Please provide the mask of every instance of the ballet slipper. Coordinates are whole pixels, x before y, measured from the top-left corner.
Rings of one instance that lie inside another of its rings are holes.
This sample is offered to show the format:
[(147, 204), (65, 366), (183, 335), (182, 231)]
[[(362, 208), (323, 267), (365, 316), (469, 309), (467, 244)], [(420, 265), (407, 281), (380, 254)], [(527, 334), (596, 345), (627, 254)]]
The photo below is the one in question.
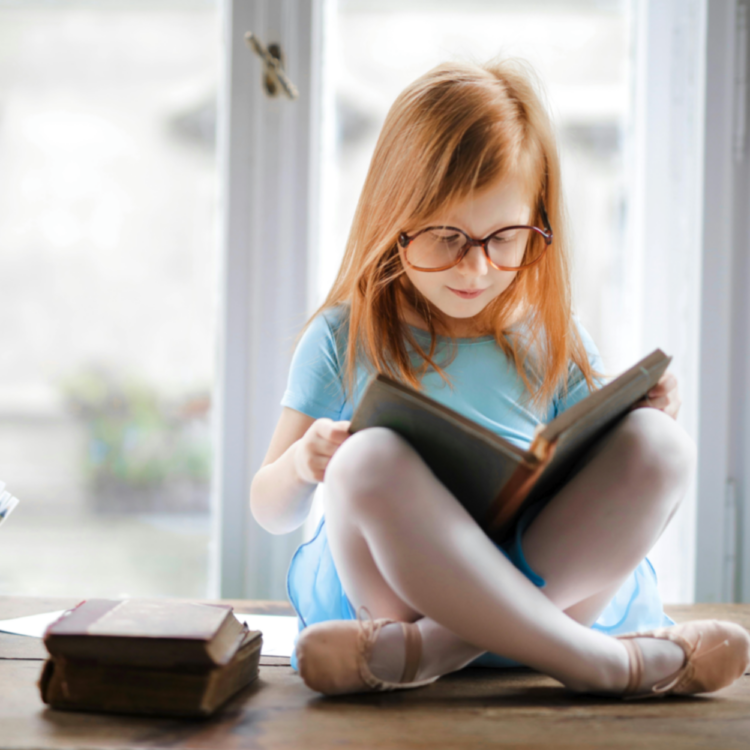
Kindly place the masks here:
[(415, 623), (401, 623), (405, 639), (405, 664), (399, 683), (384, 681), (374, 675), (369, 668), (369, 659), (381, 628), (396, 621), (385, 619), (373, 620), (366, 608), (360, 607), (357, 620), (333, 620), (312, 625), (303, 630), (297, 642), (296, 651), (299, 673), (306, 685), (312, 689), (327, 695), (337, 695), (350, 693), (418, 688), (433, 683), (438, 677), (420, 681), (414, 681), (420, 662), (422, 647), (421, 633)]
[[(630, 671), (628, 684), (623, 695), (627, 698), (663, 697), (668, 694), (687, 695), (716, 691), (731, 684), (745, 673), (750, 663), (750, 636), (745, 629), (735, 623), (715, 620), (701, 620), (640, 633), (630, 633), (618, 636), (628, 650)], [(642, 681), (643, 667), (643, 654), (635, 638), (658, 638), (672, 641), (681, 647), (685, 654), (685, 662), (677, 672), (661, 680), (645, 691), (639, 691), (638, 687)]]

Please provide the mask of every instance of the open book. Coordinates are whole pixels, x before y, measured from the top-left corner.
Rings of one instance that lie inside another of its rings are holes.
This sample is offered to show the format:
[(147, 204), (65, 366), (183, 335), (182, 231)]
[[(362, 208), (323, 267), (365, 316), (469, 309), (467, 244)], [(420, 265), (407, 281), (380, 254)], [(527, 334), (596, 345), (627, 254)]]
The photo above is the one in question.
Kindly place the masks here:
[(352, 433), (373, 426), (383, 426), (394, 430), (411, 444), (438, 478), (495, 541), (503, 541), (511, 532), (520, 512), (529, 504), (555, 493), (580, 467), (586, 452), (656, 384), (672, 359), (657, 349), (620, 376), (565, 411), (547, 425), (540, 425), (528, 450), (524, 450), (489, 430), (410, 387), (381, 374), (371, 378), (353, 415), (350, 427)]
[(18, 503), (18, 500), (5, 489), (5, 484), (0, 481), (0, 526)]

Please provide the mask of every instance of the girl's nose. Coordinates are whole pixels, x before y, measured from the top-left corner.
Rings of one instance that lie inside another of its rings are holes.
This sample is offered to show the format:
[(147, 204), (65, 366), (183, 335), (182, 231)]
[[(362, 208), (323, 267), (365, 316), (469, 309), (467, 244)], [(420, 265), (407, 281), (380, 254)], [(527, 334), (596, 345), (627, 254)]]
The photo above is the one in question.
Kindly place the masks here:
[(472, 246), (457, 267), (473, 275), (477, 275), (482, 276), (487, 274), (488, 270), (488, 263), (485, 255), (484, 250), (481, 246)]

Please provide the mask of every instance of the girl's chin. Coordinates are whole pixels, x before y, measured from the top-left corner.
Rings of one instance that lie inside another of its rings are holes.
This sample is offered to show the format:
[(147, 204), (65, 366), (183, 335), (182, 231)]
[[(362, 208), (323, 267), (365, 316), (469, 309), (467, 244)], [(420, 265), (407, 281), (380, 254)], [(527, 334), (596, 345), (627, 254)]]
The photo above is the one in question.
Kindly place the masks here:
[(486, 303), (482, 303), (471, 305), (467, 303), (471, 301), (466, 301), (448, 306), (439, 306), (439, 309), (447, 316), (454, 319), (468, 319), (476, 317), (486, 307)]
[(448, 295), (444, 300), (444, 305), (452, 310), (454, 315), (458, 317), (462, 317), (471, 316), (476, 314), (487, 306), (494, 296), (486, 292), (472, 298), (463, 298), (457, 295), (452, 292), (448, 291)]

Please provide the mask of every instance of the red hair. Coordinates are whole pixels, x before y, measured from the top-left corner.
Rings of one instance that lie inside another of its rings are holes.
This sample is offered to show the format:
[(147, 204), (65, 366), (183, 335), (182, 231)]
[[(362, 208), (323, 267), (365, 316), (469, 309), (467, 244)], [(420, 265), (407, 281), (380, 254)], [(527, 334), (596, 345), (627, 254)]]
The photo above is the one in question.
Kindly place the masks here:
[[(446, 317), (408, 282), (398, 251), (396, 238), (405, 227), (419, 225), (444, 208), (511, 175), (525, 186), (533, 208), (531, 223), (542, 226), (537, 205), (543, 200), (555, 237), (540, 263), (518, 273), (506, 291), (489, 303), (477, 317), (480, 329), (493, 334), (497, 343), (514, 362), (534, 404), (546, 407), (559, 390), (566, 387), (570, 363), (577, 365), (591, 390), (594, 386), (592, 368), (572, 316), (567, 237), (558, 154), (551, 123), (533, 85), (531, 72), (515, 61), (479, 65), (460, 63), (441, 64), (415, 81), (399, 95), (386, 117), (357, 207), (341, 267), (328, 296), (313, 317), (327, 309), (343, 304), (348, 307), (349, 335), (345, 365), (347, 390), (353, 392), (356, 364), (363, 355), (375, 370), (419, 388), (419, 377), (431, 366), (448, 382), (448, 376), (434, 359), (438, 334), (447, 333)], [(403, 320), (404, 304), (409, 304), (426, 323), (432, 339), (428, 350), (422, 347)], [(516, 335), (510, 326), (521, 317), (524, 335)], [(410, 350), (422, 359), (415, 367)], [(530, 242), (544, 242), (536, 234)]]

